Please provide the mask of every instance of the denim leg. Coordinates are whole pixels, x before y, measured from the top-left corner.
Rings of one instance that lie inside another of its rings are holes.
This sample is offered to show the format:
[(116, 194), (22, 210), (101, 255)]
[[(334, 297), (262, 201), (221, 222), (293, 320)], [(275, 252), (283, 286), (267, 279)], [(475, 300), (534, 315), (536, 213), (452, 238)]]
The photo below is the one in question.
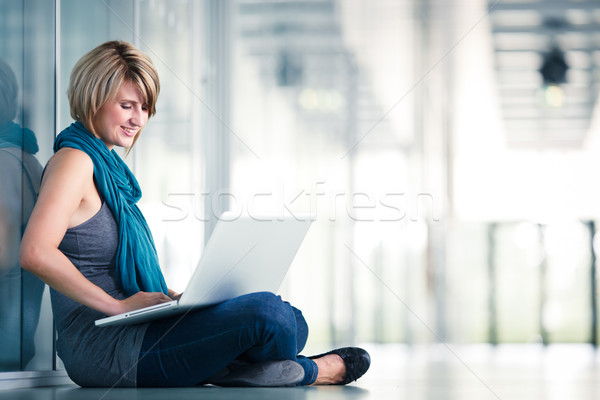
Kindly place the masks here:
[[(318, 372), (317, 364), (309, 358), (299, 355), (306, 343), (308, 338), (308, 326), (300, 310), (292, 306), (285, 302), (285, 315), (288, 307), (293, 313), (293, 318), (290, 317), (276, 321), (271, 321), (278, 325), (280, 329), (286, 330), (290, 335), (295, 333), (296, 341), (296, 351), (292, 357), (289, 352), (285, 358), (281, 357), (282, 352), (278, 352), (279, 356), (274, 356), (274, 354), (262, 346), (258, 346), (250, 350), (244, 354), (244, 360), (257, 362), (262, 361), (288, 359), (294, 360), (302, 366), (305, 372), (305, 376), (302, 382), (299, 383), (299, 386), (309, 385), (315, 382)], [(290, 345), (289, 341), (286, 346)], [(275, 305), (280, 307), (280, 304)]]
[(318, 368), (315, 362), (308, 358), (304, 356), (298, 355), (295, 360), (297, 362), (303, 367), (305, 374), (303, 381), (298, 384), (298, 386), (304, 386), (312, 384), (315, 382), (318, 374)]
[(308, 326), (300, 310), (292, 306), (292, 309), (294, 313), (296, 322), (296, 329), (297, 351), (298, 355), (304, 348), (307, 342), (308, 336), (309, 331)]
[[(309, 329), (307, 324), (300, 310), (292, 306), (295, 315), (296, 321), (297, 354), (298, 354), (303, 350), (307, 342)], [(309, 385), (315, 382), (318, 374), (318, 368), (315, 362), (308, 358), (300, 355), (297, 355), (295, 361), (299, 363), (303, 368), (305, 372), (304, 380), (298, 385), (300, 386)]]
[[(152, 322), (147, 331), (140, 355), (137, 374), (139, 386), (189, 386), (201, 383), (223, 369), (234, 360), (242, 358), (250, 362), (257, 362), (288, 359), (295, 360), (299, 348), (304, 346), (308, 331), (306, 324), (300, 312), (271, 293), (262, 292), (239, 297), (208, 308), (194, 310), (184, 315)], [(312, 383), (317, 364), (303, 357), (298, 357), (299, 362), (305, 369), (305, 384)]]

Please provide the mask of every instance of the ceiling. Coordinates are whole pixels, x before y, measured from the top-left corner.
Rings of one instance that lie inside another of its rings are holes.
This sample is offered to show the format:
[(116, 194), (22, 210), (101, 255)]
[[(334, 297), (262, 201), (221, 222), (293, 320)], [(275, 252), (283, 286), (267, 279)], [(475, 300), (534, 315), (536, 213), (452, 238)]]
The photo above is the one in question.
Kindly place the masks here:
[[(600, 0), (556, 0), (500, 1), (494, 0), (488, 2), (493, 38), (496, 73), (504, 126), (508, 145), (512, 147), (541, 148), (581, 148), (588, 132), (598, 94), (600, 78)], [(567, 66), (565, 82), (546, 89), (540, 70), (546, 58), (554, 48), (561, 54)]]
[[(288, 95), (303, 123), (337, 141), (345, 143), (350, 152), (359, 142), (362, 148), (369, 146), (401, 146), (410, 140), (406, 120), (406, 107), (392, 107), (406, 89), (397, 83), (406, 74), (401, 70), (400, 52), (390, 52), (390, 48), (405, 49), (405, 37), (399, 29), (410, 29), (401, 18), (404, 12), (410, 12), (412, 3), (386, 0), (373, 3), (368, 0), (353, 1), (347, 0), (238, 0), (236, 25), (243, 44), (244, 54), (257, 60), (262, 77), (268, 85), (275, 85)], [(369, 70), (364, 57), (370, 57), (373, 64), (391, 69), (391, 75)], [(349, 40), (348, 24), (344, 25), (344, 13), (349, 10), (357, 14), (349, 17), (355, 41)], [(382, 95), (381, 85), (385, 87), (390, 99)], [(403, 118), (402, 124), (395, 124), (400, 114)], [(392, 24), (397, 30), (386, 30)]]
[[(494, 53), (495, 74), (506, 141), (510, 148), (559, 149), (578, 149), (583, 146), (588, 133), (600, 87), (600, 0), (487, 0)], [(351, 52), (345, 45), (339, 23), (339, 11), (334, 0), (305, 1), (301, 0), (274, 1), (243, 0), (239, 2), (240, 16), (238, 22), (248, 52), (256, 56), (267, 79), (275, 78), (277, 85), (291, 87), (309, 87), (314, 89), (309, 95), (348, 98), (348, 87), (358, 84), (358, 108), (361, 112), (356, 125), (358, 132), (369, 131), (369, 127), (380, 124), (370, 115), (381, 116), (386, 111), (378, 107), (370, 90), (365, 90), (364, 82), (354, 81), (356, 68)], [(564, 82), (546, 89), (540, 70), (547, 56), (553, 49), (557, 50), (567, 66)], [(340, 109), (300, 108), (306, 120), (335, 121), (333, 117)], [(391, 13), (396, 19), (402, 10), (392, 9)], [(297, 104), (302, 105), (305, 93), (300, 93)], [(398, 41), (387, 45), (407, 45)], [(360, 8), (362, 13), (373, 9), (369, 8)], [(377, 26), (363, 25), (371, 30)], [(393, 31), (393, 37), (403, 37)], [(394, 87), (392, 93), (398, 93), (398, 88)], [(406, 20), (395, 24), (406, 25)], [(369, 117), (363, 115), (368, 110)]]

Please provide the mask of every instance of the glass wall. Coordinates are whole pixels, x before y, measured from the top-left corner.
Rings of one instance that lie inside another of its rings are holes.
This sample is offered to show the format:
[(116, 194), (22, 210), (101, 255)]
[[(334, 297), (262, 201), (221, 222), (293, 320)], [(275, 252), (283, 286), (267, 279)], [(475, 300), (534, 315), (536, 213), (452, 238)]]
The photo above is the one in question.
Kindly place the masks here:
[(138, 27), (135, 40), (141, 49), (151, 56), (161, 78), (161, 88), (156, 117), (152, 119), (133, 153), (134, 170), (144, 191), (142, 209), (147, 217), (155, 238), (167, 282), (174, 290), (183, 291), (203, 248), (204, 227), (203, 208), (201, 201), (205, 178), (206, 151), (203, 146), (207, 133), (203, 128), (203, 101), (207, 101), (205, 93), (203, 42), (206, 33), (201, 21), (206, 10), (202, 2), (190, 1), (160, 1), (144, 0), (136, 3)]
[(54, 4), (44, 1), (1, 1), (0, 6), (0, 231), (0, 371), (31, 370), (51, 370), (54, 362), (52, 315), (49, 304), (48, 292), (43, 283), (32, 275), (21, 270), (18, 264), (18, 252), (21, 236), (33, 207), (38, 191), (42, 167), (50, 156), (55, 124), (54, 109)]

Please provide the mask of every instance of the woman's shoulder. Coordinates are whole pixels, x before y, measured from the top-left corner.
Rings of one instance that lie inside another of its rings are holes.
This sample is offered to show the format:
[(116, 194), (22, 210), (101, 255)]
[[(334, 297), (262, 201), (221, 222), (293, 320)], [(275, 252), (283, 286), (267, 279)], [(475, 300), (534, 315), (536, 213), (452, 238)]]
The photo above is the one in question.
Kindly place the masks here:
[(65, 147), (58, 150), (49, 160), (46, 167), (46, 170), (59, 169), (65, 169), (69, 170), (73, 168), (79, 170), (83, 169), (87, 171), (93, 171), (93, 163), (91, 158), (83, 151), (78, 149)]
[(64, 147), (60, 149), (50, 158), (49, 163), (54, 162), (75, 163), (82, 164), (81, 167), (85, 164), (93, 165), (92, 161), (89, 155), (83, 151), (78, 149), (68, 147)]
[(80, 150), (72, 148), (60, 148), (49, 160), (44, 171), (44, 180), (54, 177), (71, 181), (79, 182), (82, 180), (87, 180), (92, 178), (93, 174), (93, 163), (90, 157), (84, 152)]

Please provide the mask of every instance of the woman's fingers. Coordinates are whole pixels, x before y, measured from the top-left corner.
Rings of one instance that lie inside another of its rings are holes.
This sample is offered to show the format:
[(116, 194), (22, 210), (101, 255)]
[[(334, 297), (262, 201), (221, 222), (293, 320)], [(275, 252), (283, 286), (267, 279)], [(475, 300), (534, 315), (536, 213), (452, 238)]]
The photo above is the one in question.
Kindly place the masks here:
[(166, 302), (173, 301), (170, 297), (161, 292), (143, 292), (141, 291), (121, 301), (122, 308), (121, 313), (138, 309)]

